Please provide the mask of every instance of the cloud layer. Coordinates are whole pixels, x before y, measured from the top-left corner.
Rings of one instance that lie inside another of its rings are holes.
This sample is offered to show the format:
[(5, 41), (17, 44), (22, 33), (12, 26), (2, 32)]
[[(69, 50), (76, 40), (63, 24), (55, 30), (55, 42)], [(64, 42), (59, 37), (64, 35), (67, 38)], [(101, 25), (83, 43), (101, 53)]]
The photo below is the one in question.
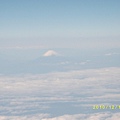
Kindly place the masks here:
[(33, 116), (29, 115), (25, 116), (0, 116), (0, 120), (119, 120), (120, 116), (120, 112), (118, 113), (114, 113), (109, 112), (105, 113), (101, 113), (87, 114), (78, 114), (70, 115), (68, 114), (61, 116), (51, 118), (50, 119), (48, 114), (38, 114)]
[(36, 119), (51, 120), (66, 120), (70, 119), (71, 120), (85, 119), (92, 120), (116, 120), (120, 117), (119, 109), (110, 110), (110, 108), (102, 110), (93, 110), (93, 106), (96, 105), (119, 105), (120, 95), (120, 86), (119, 88), (120, 80), (120, 67), (115, 67), (113, 68), (90, 69), (85, 70), (75, 71), (63, 72), (59, 72), (44, 74), (35, 74), (7, 75), (9, 76), (4, 75), (0, 75), (0, 112), (1, 120), (14, 119), (26, 120), (30, 118)]

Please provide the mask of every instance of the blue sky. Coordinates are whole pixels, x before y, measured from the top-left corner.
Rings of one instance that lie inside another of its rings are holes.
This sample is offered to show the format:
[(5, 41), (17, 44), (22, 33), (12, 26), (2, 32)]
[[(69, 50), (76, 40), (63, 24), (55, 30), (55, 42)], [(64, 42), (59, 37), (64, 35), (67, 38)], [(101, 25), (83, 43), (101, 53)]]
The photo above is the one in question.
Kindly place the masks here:
[[(111, 45), (112, 44), (116, 42), (115, 46), (119, 43), (120, 33), (120, 23), (119, 25), (120, 17), (120, 1), (118, 0), (22, 0), (18, 1), (14, 0), (1, 0), (0, 3), (0, 40), (1, 46), (6, 46), (26, 45), (30, 46), (34, 44), (34, 46), (41, 45), (39, 46), (50, 47), (56, 47), (54, 46), (64, 47), (71, 46), (75, 38), (79, 44), (84, 41), (87, 43), (89, 41), (94, 42), (91, 40), (97, 41), (98, 39), (106, 41), (105, 45), (109, 43), (109, 39), (115, 40), (115, 42), (112, 41)], [(65, 42), (65, 45), (63, 45), (63, 42)], [(73, 45), (74, 48), (77, 45)], [(96, 45), (98, 44), (93, 44)]]

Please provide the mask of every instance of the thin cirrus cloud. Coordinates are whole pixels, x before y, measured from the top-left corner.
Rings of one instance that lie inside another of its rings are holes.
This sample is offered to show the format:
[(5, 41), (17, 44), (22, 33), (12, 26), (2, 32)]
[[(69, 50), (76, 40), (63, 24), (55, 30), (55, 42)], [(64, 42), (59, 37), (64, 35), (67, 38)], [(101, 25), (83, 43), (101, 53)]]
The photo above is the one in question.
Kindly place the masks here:
[(44, 48), (44, 46), (40, 46), (39, 44), (39, 46), (35, 45), (36, 46), (4, 46), (0, 47), (0, 49), (9, 49), (7, 50), (12, 49), (24, 50), (29, 49), (40, 49)]
[(76, 48), (85, 49), (94, 48), (92, 49), (97, 48), (118, 48), (120, 47), (120, 43), (119, 39), (120, 37), (114, 37), (116, 38), (112, 37), (44, 37), (40, 38), (42, 37), (32, 38), (27, 37), (25, 38), (15, 38), (11, 40), (7, 39), (3, 40), (5, 39), (0, 38), (0, 50), (1, 48), (4, 49), (28, 49), (45, 48), (53, 48), (51, 49), (56, 48)]

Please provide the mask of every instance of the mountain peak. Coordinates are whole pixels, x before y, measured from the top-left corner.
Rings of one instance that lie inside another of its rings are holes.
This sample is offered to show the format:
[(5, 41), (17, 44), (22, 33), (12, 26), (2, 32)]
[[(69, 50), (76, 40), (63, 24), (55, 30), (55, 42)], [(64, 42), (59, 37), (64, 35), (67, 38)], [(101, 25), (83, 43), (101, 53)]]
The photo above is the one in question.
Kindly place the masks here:
[(45, 57), (54, 56), (58, 56), (58, 53), (53, 50), (49, 50), (42, 55)]

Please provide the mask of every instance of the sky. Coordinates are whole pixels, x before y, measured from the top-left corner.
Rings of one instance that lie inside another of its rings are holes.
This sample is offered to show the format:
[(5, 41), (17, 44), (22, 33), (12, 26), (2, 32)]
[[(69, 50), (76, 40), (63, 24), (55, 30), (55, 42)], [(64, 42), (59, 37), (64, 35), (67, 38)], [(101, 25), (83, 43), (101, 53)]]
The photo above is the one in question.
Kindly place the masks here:
[(81, 47), (86, 48), (94, 48), (95, 46), (100, 47), (119, 47), (120, 45), (119, 38), (120, 40), (120, 23), (119, 25), (120, 17), (120, 0), (33, 0), (22, 0), (18, 1), (14, 0), (0, 0), (0, 48), (6, 49), (7, 48), (29, 48), (27, 49), (42, 48), (79, 48)]

